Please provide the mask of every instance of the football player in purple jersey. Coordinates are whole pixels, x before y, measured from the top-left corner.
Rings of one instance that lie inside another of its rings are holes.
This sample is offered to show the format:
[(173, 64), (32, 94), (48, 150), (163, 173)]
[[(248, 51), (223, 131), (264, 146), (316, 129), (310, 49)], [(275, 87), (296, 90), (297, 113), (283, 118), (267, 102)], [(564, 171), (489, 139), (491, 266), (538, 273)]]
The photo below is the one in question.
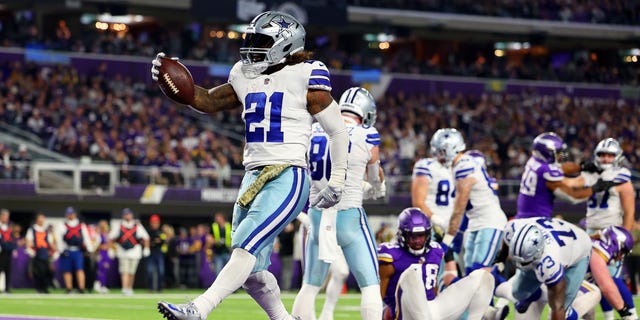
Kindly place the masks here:
[(606, 190), (616, 185), (615, 182), (600, 179), (590, 186), (585, 185), (575, 178), (567, 178), (564, 174), (559, 163), (566, 161), (568, 153), (563, 139), (553, 132), (546, 132), (537, 136), (533, 141), (531, 158), (527, 161), (521, 180), (517, 205), (517, 211), (516, 218), (543, 217), (552, 218), (553, 201), (555, 196), (571, 203), (579, 203), (585, 201), (595, 193)]
[(378, 250), (381, 294), (386, 305), (384, 319), (459, 319), (467, 309), (469, 319), (481, 319), (487, 311), (493, 295), (494, 283), (492, 275), (484, 270), (477, 270), (438, 293), (437, 279), (444, 252), (441, 246), (436, 242), (431, 240), (431, 223), (428, 217), (418, 208), (407, 208), (401, 212), (398, 218), (398, 231), (395, 241), (381, 244)]
[(631, 251), (634, 242), (631, 234), (625, 228), (618, 226), (610, 226), (601, 231), (592, 241), (592, 252), (589, 263), (589, 271), (587, 275), (587, 279), (596, 283), (605, 299), (619, 314), (621, 318), (627, 320), (638, 319), (635, 308), (629, 303), (625, 301), (620, 293), (616, 284), (608, 269), (608, 265), (623, 260), (626, 255)]

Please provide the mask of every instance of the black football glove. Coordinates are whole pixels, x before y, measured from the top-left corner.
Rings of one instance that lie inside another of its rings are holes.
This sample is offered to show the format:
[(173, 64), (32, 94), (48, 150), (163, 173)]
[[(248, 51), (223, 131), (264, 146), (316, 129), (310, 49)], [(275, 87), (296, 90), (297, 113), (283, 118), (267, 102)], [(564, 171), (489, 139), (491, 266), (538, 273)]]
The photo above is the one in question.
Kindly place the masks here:
[(602, 171), (594, 162), (590, 161), (582, 161), (580, 164), (580, 171), (594, 173), (601, 173)]
[(627, 317), (631, 316), (632, 314), (630, 310), (630, 306), (626, 303), (625, 303), (623, 308), (619, 310), (617, 310), (620, 316), (624, 319)]
[(606, 191), (610, 189), (612, 187), (616, 186), (620, 184), (612, 181), (606, 181), (600, 178), (595, 184), (591, 186), (592, 191), (594, 194), (602, 191)]

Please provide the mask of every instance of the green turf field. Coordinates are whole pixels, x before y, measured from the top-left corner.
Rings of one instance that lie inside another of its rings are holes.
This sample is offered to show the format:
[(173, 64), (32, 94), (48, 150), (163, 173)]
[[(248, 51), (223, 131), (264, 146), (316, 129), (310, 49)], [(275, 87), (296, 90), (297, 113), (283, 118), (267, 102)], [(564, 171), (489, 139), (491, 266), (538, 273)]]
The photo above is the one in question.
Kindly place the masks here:
[[(22, 315), (47, 316), (61, 318), (118, 319), (161, 319), (159, 313), (156, 312), (156, 301), (165, 300), (172, 302), (182, 302), (196, 297), (201, 291), (187, 291), (173, 290), (158, 294), (147, 294), (142, 291), (131, 297), (125, 297), (118, 293), (102, 294), (69, 295), (58, 293), (47, 295), (32, 294), (33, 290), (16, 290), (14, 294), (0, 295), (0, 315)], [(244, 293), (237, 293), (228, 298), (215, 310), (210, 314), (209, 319), (239, 319), (244, 320), (267, 319), (266, 315), (254, 301)], [(360, 319), (359, 312), (359, 303), (360, 295), (356, 293), (342, 295), (336, 308), (335, 319)], [(283, 299), (289, 311), (293, 303), (294, 294), (283, 294)], [(320, 311), (325, 296), (320, 295), (316, 305), (316, 311)], [(513, 307), (508, 319), (513, 319)], [(598, 312), (596, 319), (602, 319), (602, 315)], [(637, 305), (640, 299), (636, 299)]]

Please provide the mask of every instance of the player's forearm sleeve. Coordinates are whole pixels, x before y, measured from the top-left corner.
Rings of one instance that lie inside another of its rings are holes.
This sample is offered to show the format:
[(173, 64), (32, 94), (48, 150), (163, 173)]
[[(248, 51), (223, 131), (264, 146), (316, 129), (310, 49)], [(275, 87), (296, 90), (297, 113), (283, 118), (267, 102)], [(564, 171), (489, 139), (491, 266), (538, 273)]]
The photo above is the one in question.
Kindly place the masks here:
[(376, 162), (367, 165), (367, 178), (369, 183), (375, 188), (379, 188), (381, 183), (380, 176), (379, 167), (380, 169), (379, 162), (380, 161), (374, 161)]
[(315, 118), (330, 137), (330, 153), (332, 169), (331, 170), (331, 175), (328, 183), (335, 186), (341, 186), (344, 184), (346, 177), (347, 159), (348, 153), (349, 135), (337, 103), (334, 100), (329, 106), (320, 112), (314, 115)]
[(553, 194), (557, 197), (572, 204), (577, 204), (583, 202), (584, 202), (589, 199), (587, 198), (582, 199), (576, 198), (566, 193), (558, 187), (554, 190)]

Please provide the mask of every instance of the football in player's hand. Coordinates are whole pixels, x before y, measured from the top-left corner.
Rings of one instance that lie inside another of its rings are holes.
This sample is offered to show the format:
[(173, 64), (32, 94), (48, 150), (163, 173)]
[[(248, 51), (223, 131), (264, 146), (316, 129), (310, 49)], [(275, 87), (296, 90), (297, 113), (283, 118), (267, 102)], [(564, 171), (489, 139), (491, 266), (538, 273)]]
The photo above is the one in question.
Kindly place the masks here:
[(193, 103), (195, 88), (193, 79), (188, 69), (181, 63), (177, 60), (163, 57), (164, 58), (160, 58), (161, 64), (159, 68), (158, 81), (159, 86), (165, 95), (176, 102), (188, 105), (192, 105)]
[(575, 177), (579, 175), (580, 173), (580, 165), (576, 163), (572, 162), (562, 162), (561, 165), (562, 170), (565, 176), (570, 177)]

